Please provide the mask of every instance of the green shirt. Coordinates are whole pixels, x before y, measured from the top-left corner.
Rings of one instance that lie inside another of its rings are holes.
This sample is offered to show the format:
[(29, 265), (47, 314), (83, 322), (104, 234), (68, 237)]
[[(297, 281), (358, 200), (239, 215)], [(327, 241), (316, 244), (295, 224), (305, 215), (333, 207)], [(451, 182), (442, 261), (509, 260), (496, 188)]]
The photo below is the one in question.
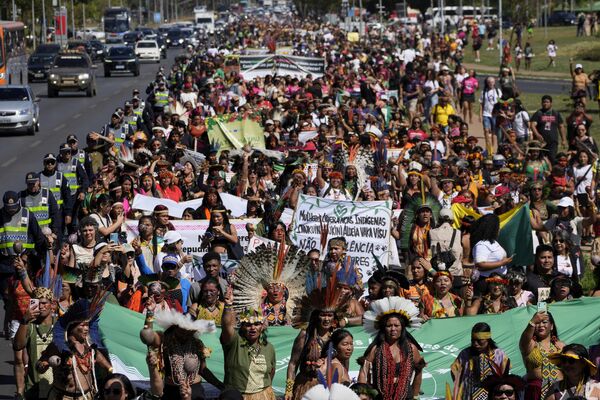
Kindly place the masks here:
[(225, 367), (225, 375), (224, 382), (225, 386), (237, 389), (243, 394), (250, 394), (257, 393), (267, 388), (272, 386), (271, 372), (274, 370), (276, 361), (274, 348), (270, 342), (265, 345), (260, 345), (258, 352), (255, 356), (251, 346), (236, 332), (230, 343), (223, 344)]
[(35, 367), (35, 363), (40, 357), (42, 353), (52, 341), (52, 331), (53, 325), (39, 325), (32, 323), (28, 324), (27, 338), (27, 343), (26, 347), (29, 359), (30, 366), (27, 371), (25, 386), (26, 388), (25, 399), (36, 399), (47, 398), (50, 387), (53, 381), (52, 369), (50, 368), (43, 374), (38, 373)]

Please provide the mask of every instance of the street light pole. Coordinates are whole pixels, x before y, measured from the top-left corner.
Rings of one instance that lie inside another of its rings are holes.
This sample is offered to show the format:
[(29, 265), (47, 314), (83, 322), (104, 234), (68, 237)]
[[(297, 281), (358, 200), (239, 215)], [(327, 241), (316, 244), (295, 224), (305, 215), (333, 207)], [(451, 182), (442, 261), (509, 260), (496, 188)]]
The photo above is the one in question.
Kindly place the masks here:
[(499, 55), (500, 63), (502, 66), (503, 54), (503, 37), (502, 16), (503, 12), (502, 5), (502, 0), (498, 0), (499, 4), (498, 10), (499, 14)]
[(31, 0), (31, 8), (32, 12), (31, 21), (32, 21), (31, 28), (32, 40), (33, 46), (34, 51), (36, 47), (36, 43), (35, 26), (36, 26), (35, 21), (35, 5), (34, 0)]
[(45, 7), (45, 0), (42, 0), (42, 31), (43, 31), (41, 35), (41, 43), (46, 44), (47, 28), (46, 14)]

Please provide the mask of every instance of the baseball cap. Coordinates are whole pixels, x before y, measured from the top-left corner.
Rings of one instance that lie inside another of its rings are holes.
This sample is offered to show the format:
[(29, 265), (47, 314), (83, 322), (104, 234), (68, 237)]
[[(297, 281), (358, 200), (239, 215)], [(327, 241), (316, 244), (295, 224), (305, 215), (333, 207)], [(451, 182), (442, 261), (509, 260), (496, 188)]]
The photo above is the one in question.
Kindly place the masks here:
[(163, 240), (164, 238), (164, 243), (168, 245), (171, 244), (175, 243), (183, 239), (180, 233), (176, 231), (169, 231), (164, 235)]
[(132, 102), (135, 101), (139, 101), (141, 100), (139, 96), (135, 96), (132, 98)]
[(18, 193), (14, 191), (6, 191), (3, 197), (4, 208), (14, 210), (19, 208), (20, 206)]
[(452, 210), (448, 208), (442, 208), (439, 213), (441, 219), (442, 218), (446, 218), (452, 220), (454, 219), (454, 215)]
[(273, 125), (274, 123), (272, 119), (269, 119), (265, 121), (265, 125)]
[(563, 208), (570, 207), (574, 207), (574, 202), (572, 198), (568, 197), (565, 196), (560, 199), (557, 205), (557, 207), (565, 207)]
[(52, 160), (56, 161), (56, 156), (52, 153), (47, 153), (44, 157), (44, 161), (48, 160)]
[(165, 255), (162, 261), (161, 266), (162, 269), (171, 269), (176, 267), (179, 261), (178, 257), (176, 255), (172, 254), (168, 254), (166, 255)]
[(66, 141), (67, 143), (71, 142), (75, 141), (73, 142), (78, 142), (78, 140), (76, 136), (72, 134), (67, 136)]
[(38, 173), (34, 172), (30, 172), (26, 174), (26, 183), (32, 183), (38, 181), (39, 181), (40, 177)]
[(583, 65), (581, 64), (576, 64), (575, 67), (575, 69), (583, 69)]
[(69, 143), (62, 143), (59, 148), (59, 150), (61, 153), (64, 152), (71, 151), (71, 147), (67, 144)]
[(132, 103), (128, 101), (126, 101), (124, 105), (126, 107), (132, 107)]

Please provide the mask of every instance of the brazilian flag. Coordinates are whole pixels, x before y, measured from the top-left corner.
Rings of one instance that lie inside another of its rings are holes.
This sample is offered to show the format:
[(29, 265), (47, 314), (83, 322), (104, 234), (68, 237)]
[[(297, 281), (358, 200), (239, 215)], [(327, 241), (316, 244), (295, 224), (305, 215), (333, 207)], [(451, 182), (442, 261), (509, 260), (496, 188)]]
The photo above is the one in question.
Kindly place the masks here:
[[(534, 260), (533, 247), (532, 229), (530, 221), (530, 211), (527, 204), (522, 204), (499, 216), (500, 222), (500, 229), (498, 241), (505, 250), (508, 256), (514, 254), (513, 265), (524, 266), (533, 264)], [(472, 215), (476, 220), (482, 216), (474, 210), (466, 208), (461, 204), (453, 204), (452, 209), (454, 216), (454, 227), (458, 228), (463, 217), (467, 215)]]

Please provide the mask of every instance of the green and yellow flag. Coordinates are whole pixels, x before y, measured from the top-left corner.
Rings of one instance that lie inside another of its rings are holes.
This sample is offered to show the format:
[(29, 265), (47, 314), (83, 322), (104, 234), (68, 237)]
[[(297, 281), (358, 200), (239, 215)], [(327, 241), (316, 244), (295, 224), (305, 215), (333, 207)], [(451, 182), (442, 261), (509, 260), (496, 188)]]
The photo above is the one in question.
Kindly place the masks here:
[[(500, 230), (498, 240), (501, 246), (505, 249), (508, 256), (514, 255), (513, 262), (514, 265), (524, 266), (533, 264), (534, 259), (532, 230), (530, 220), (530, 211), (527, 204), (522, 204), (499, 216), (500, 222)], [(463, 218), (468, 215), (472, 216), (476, 219), (480, 218), (482, 215), (471, 209), (466, 208), (461, 204), (456, 203), (452, 205), (452, 210), (454, 214), (454, 227), (458, 229)]]

